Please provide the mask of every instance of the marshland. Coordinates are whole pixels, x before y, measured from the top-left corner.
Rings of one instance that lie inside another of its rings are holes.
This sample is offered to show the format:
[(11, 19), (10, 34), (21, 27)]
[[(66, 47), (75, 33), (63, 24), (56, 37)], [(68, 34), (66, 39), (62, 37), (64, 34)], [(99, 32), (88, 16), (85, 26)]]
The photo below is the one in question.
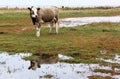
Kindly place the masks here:
[[(60, 17), (60, 21), (59, 34), (55, 34), (55, 32), (53, 28), (53, 33), (49, 34), (49, 27), (45, 27), (47, 26), (47, 24), (43, 24), (40, 37), (36, 37), (35, 34), (35, 30), (30, 18), (29, 11), (25, 8), (11, 8), (9, 9), (5, 8), (1, 8), (0, 11), (0, 65), (0, 79), (4, 79), (5, 75), (3, 73), (7, 74), (6, 78), (5, 79), (9, 79), (10, 76), (12, 79), (19, 78), (19, 76), (15, 76), (18, 74), (25, 75), (20, 72), (25, 71), (24, 73), (28, 73), (30, 75), (31, 73), (36, 74), (34, 78), (39, 79), (43, 78), (44, 79), (48, 78), (49, 79), (68, 79), (72, 78), (81, 79), (119, 79), (120, 73), (120, 56), (119, 58), (120, 52), (120, 20), (119, 22), (120, 14), (120, 7), (110, 7), (78, 8), (70, 8), (66, 7), (68, 8), (59, 8), (60, 12), (59, 17)], [(26, 69), (29, 67), (30, 61), (36, 61), (40, 60), (40, 56), (43, 55), (50, 56), (55, 55), (55, 56), (59, 55), (60, 54), (73, 58), (61, 60), (59, 57), (54, 59), (54, 57), (49, 59), (57, 60), (57, 63), (47, 64), (43, 63), (42, 65), (41, 63), (41, 68), (38, 68), (38, 70), (34, 71)], [(98, 23), (96, 18), (95, 21), (89, 23), (89, 20), (90, 20), (95, 17), (107, 17), (115, 17), (119, 18), (114, 21), (114, 22), (110, 20), (104, 22), (103, 20), (99, 22)], [(66, 19), (71, 18), (75, 18), (73, 19), (80, 18), (91, 18), (89, 19), (85, 19), (86, 24), (82, 24), (82, 20), (78, 21), (80, 24), (74, 25), (74, 21), (70, 20), (72, 19), (66, 21)], [(32, 76), (26, 77), (22, 76), (24, 77), (21, 79), (25, 79), (28, 78), (33, 79)], [(12, 60), (17, 60), (14, 62), (18, 64), (13, 63)], [(66, 70), (70, 70), (71, 73), (67, 73), (70, 72)], [(20, 56), (22, 52), (23, 56)], [(21, 64), (23, 65), (19, 65), (19, 61)], [(13, 65), (17, 67), (14, 68)], [(9, 59), (9, 62), (6, 60)], [(90, 72), (85, 72), (85, 71), (89, 71)], [(69, 75), (73, 75), (74, 76), (69, 76)], [(70, 25), (68, 24), (73, 23)], [(10, 63), (12, 64), (7, 64)], [(52, 67), (54, 66), (55, 68)], [(84, 69), (86, 70), (81, 70)]]

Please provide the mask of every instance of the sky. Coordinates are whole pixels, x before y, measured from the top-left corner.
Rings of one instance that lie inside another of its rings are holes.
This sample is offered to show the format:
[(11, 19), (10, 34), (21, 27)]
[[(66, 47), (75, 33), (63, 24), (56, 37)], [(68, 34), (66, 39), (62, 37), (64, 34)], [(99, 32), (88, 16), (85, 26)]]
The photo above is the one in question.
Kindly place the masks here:
[(66, 6), (71, 7), (89, 7), (104, 6), (120, 6), (120, 0), (0, 0), (0, 7), (4, 7), (8, 6), (9, 7), (24, 7), (35, 6), (39, 6), (39, 7), (43, 6), (47, 6), (52, 5), (60, 7), (60, 6), (64, 6), (68, 7)]

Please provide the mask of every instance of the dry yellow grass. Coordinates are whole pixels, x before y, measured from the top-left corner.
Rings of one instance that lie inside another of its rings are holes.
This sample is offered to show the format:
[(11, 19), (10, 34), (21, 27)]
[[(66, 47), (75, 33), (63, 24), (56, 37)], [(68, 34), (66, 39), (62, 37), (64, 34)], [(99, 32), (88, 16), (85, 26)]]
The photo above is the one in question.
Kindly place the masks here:
[(30, 12), (26, 9), (0, 9), (0, 14), (9, 13), (28, 13)]

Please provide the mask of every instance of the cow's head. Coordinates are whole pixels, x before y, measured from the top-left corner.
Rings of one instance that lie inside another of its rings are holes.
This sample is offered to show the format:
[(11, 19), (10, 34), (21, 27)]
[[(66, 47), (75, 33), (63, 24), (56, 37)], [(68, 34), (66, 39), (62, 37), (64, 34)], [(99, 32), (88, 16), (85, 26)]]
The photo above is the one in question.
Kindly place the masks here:
[(30, 8), (29, 6), (28, 8), (30, 11), (30, 15), (32, 18), (36, 18), (38, 14), (37, 13), (38, 10), (40, 10), (40, 8), (37, 8), (33, 6)]
[(28, 8), (30, 11), (30, 15), (34, 26), (36, 22), (37, 22), (37, 20), (38, 13), (37, 13), (39, 9), (40, 11), (40, 8), (37, 8), (33, 6), (30, 8), (29, 6)]

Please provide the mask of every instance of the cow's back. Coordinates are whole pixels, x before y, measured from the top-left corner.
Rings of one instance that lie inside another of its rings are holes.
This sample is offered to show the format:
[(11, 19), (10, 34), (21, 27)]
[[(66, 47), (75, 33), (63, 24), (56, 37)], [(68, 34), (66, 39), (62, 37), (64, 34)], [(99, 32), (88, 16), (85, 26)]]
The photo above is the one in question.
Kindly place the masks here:
[(51, 21), (58, 15), (59, 11), (57, 7), (56, 7), (50, 6), (52, 7), (42, 8), (40, 9), (38, 13), (38, 16), (45, 22), (50, 22)]

